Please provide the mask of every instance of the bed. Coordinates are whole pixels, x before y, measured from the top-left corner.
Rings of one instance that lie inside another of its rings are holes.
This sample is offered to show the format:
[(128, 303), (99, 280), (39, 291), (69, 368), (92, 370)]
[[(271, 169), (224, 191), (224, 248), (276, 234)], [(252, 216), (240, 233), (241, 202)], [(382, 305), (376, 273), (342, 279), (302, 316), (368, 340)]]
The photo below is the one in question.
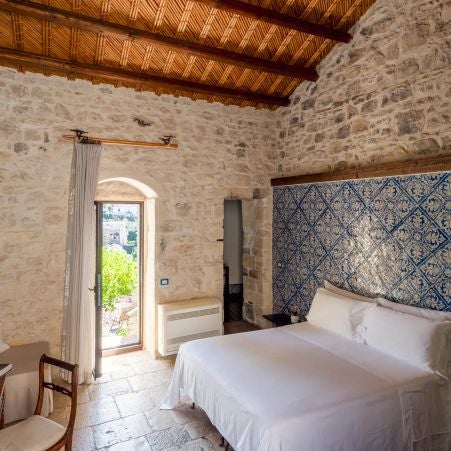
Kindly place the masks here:
[(171, 384), (161, 405), (161, 409), (174, 409), (179, 403), (181, 390), (206, 412), (223, 437), (238, 451), (354, 451), (397, 451), (450, 450), (451, 406), (448, 380), (437, 373), (386, 354), (372, 347), (317, 326), (311, 320), (304, 323), (277, 328), (220, 337), (214, 337), (185, 343), (179, 351)]

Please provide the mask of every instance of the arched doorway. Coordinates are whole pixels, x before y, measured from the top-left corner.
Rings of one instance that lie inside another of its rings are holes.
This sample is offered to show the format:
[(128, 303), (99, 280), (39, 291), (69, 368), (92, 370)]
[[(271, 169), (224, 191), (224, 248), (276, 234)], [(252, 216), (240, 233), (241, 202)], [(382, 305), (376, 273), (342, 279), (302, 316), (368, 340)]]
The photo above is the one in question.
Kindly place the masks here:
[[(101, 356), (145, 348), (155, 355), (155, 282), (155, 203), (158, 196), (149, 186), (135, 179), (123, 177), (104, 178), (99, 181), (96, 196), (98, 215), (97, 227), (98, 231), (97, 250), (97, 280), (110, 285), (108, 290), (104, 288), (99, 293), (97, 303), (98, 318), (103, 317), (96, 325), (96, 352), (99, 369)], [(108, 269), (104, 266), (108, 262)]]

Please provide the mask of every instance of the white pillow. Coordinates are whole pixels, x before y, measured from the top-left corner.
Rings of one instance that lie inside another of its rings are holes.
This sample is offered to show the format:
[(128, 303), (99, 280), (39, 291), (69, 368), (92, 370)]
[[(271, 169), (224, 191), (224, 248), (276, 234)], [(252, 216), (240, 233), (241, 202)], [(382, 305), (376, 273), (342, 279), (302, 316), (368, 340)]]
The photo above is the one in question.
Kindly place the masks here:
[(444, 312), (425, 308), (421, 308), (390, 301), (384, 298), (377, 298), (378, 304), (382, 306), (393, 310), (428, 319), (434, 321), (451, 321), (451, 312)]
[(365, 312), (363, 327), (365, 331), (365, 343), (385, 353), (406, 361), (415, 366), (432, 371), (445, 378), (448, 364), (447, 338), (451, 327), (451, 322), (437, 322), (381, 307), (376, 307)]
[(341, 295), (349, 298), (372, 303), (377, 303), (376, 299), (360, 295), (346, 290), (335, 286), (326, 280), (325, 283), (325, 289), (333, 293)]
[(347, 338), (359, 341), (363, 341), (359, 330), (365, 311), (371, 308), (376, 308), (376, 305), (365, 302), (361, 302), (333, 293), (322, 288), (318, 288), (312, 303), (307, 319), (311, 324), (325, 329)]

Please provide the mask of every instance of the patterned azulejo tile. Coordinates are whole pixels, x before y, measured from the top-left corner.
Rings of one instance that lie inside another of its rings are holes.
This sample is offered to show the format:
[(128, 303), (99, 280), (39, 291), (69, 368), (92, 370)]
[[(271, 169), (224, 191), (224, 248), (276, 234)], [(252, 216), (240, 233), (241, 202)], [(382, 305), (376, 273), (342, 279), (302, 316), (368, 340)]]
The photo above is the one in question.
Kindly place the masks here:
[(451, 311), (450, 270), (451, 246), (450, 242), (451, 224), (451, 178), (449, 173), (439, 173), (380, 179), (375, 179), (281, 187), (274, 188), (273, 231), (273, 287), (274, 311), (278, 312), (296, 308), (306, 314), (317, 287), (323, 285), (326, 279), (344, 288), (367, 295), (382, 296), (399, 302), (437, 309)]

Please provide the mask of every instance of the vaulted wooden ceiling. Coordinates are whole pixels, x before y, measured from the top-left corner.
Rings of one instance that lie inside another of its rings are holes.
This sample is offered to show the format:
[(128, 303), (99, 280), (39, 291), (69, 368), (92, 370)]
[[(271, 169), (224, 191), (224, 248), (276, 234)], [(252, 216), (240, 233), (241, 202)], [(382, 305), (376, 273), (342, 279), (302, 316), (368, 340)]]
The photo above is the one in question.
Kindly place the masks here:
[(0, 64), (24, 70), (41, 72), (47, 75), (62, 75), (71, 79), (80, 78), (143, 90), (233, 104), (272, 108), (288, 104), (288, 97), (303, 80), (317, 80), (315, 68), (337, 42), (349, 42), (352, 37), (347, 32), (375, 0), (113, 0), (0, 0)]

